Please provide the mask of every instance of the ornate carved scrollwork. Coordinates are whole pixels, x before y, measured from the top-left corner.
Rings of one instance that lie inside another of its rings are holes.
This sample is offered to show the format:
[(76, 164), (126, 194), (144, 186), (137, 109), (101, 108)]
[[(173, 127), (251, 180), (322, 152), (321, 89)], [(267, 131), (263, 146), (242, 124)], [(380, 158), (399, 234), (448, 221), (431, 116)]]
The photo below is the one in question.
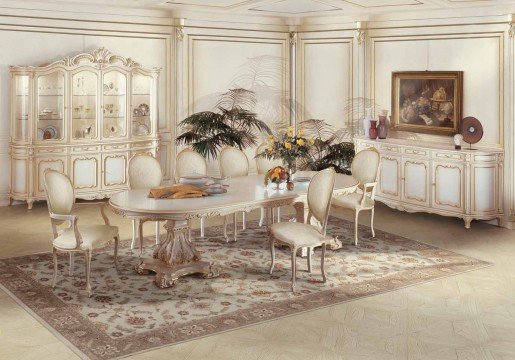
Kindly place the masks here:
[(362, 45), (365, 42), (366, 34), (365, 30), (361, 28), (360, 27), (357, 31), (356, 37), (357, 39), (358, 45)]
[(292, 30), (289, 34), (289, 39), (290, 45), (296, 45), (297, 43), (297, 32), (293, 31)]
[(185, 34), (184, 30), (184, 26), (180, 26), (176, 28), (176, 39), (179, 41), (183, 41), (184, 39)]

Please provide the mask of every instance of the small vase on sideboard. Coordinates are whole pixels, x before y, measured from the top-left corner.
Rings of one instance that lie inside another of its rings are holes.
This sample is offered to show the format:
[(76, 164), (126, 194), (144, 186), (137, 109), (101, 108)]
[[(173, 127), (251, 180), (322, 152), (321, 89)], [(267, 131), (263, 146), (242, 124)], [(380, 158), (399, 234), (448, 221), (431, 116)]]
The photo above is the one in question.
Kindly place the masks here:
[(370, 125), (371, 125), (369, 129), (369, 138), (372, 139), (376, 139), (378, 134), (377, 135), (377, 130), (376, 125), (377, 121), (375, 120), (370, 120)]

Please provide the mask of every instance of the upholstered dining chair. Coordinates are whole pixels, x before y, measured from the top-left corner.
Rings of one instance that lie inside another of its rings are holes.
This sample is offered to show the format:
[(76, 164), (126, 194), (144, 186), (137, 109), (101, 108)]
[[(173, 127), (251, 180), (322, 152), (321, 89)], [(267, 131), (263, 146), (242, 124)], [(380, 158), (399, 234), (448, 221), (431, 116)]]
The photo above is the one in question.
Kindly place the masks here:
[[(370, 148), (358, 152), (355, 156), (351, 165), (352, 176), (359, 181), (359, 185), (354, 193), (334, 197), (332, 202), (333, 206), (353, 210), (355, 215), (355, 230), (354, 234), (356, 246), (358, 241), (359, 212), (366, 210), (371, 210), (371, 226), (372, 236), (375, 237), (374, 224), (374, 214), (375, 196), (380, 170), (380, 153), (374, 148)], [(357, 192), (358, 188), (361, 193)]]
[[(84, 253), (85, 257), (86, 281), (86, 289), (88, 296), (92, 296), (92, 291), (90, 279), (92, 252), (96, 249), (102, 248), (112, 239), (114, 239), (114, 261), (116, 269), (118, 270), (118, 252), (119, 238), (118, 227), (111, 226), (104, 210), (108, 203), (86, 203), (76, 204), (73, 185), (67, 176), (57, 171), (50, 169), (46, 169), (43, 178), (44, 186), (53, 233), (53, 259), (54, 271), (51, 285), (53, 289), (56, 284), (58, 266), (57, 257), (57, 252), (68, 252), (70, 255), (70, 267), (69, 272), (72, 276), (74, 264), (74, 254), (77, 252)], [(78, 225), (78, 216), (73, 212), (78, 208), (88, 206), (99, 206), (105, 225)], [(59, 230), (58, 226), (66, 222), (70, 222), (67, 228)]]
[[(222, 149), (219, 155), (219, 165), (220, 173), (222, 178), (227, 177), (231, 178), (245, 176), (249, 175), (249, 162), (245, 153), (237, 148), (227, 146)], [(242, 211), (242, 227), (244, 231), (246, 228), (246, 213)], [(229, 216), (224, 217), (224, 233), (226, 235)], [(233, 214), (235, 237), (236, 238), (237, 213)]]
[[(292, 291), (295, 292), (296, 280), (296, 262), (297, 250), (304, 247), (308, 248), (307, 257), (308, 272), (311, 272), (311, 257), (312, 249), (321, 246), (322, 250), (321, 255), (321, 270), (323, 281), (326, 281), (324, 266), (327, 239), (326, 231), (330, 206), (334, 188), (335, 176), (335, 171), (331, 168), (317, 172), (312, 178), (308, 188), (307, 201), (309, 211), (306, 223), (292, 222), (281, 222), (272, 224), (269, 229), (270, 239), (270, 247), (272, 259), (270, 270), (271, 275), (275, 266), (275, 241), (287, 245), (291, 250), (292, 282)], [(311, 224), (315, 221), (315, 225)]]
[[(197, 152), (191, 149), (187, 148), (179, 152), (176, 157), (175, 180), (177, 183), (182, 176), (200, 175), (207, 176), (207, 162), (205, 158)], [(204, 238), (204, 218), (200, 218), (200, 236)]]
[[(282, 166), (282, 161), (278, 159), (268, 159), (264, 157), (255, 157), (256, 161), (257, 173), (264, 176), (268, 170), (277, 166)], [(256, 156), (264, 151), (265, 151), (268, 146), (265, 142), (256, 149)], [(262, 227), (265, 219), (265, 209), (261, 208), (260, 220), (259, 221), (259, 226)], [(279, 222), (281, 215), (280, 211), (280, 207), (277, 207), (277, 218)]]
[[(160, 186), (163, 180), (163, 176), (160, 164), (157, 159), (150, 155), (146, 154), (137, 154), (129, 160), (128, 168), (129, 188), (132, 189), (146, 189)], [(136, 240), (137, 236), (141, 230), (140, 228), (141, 224), (138, 224), (137, 219), (132, 219), (133, 235), (131, 246), (133, 250), (136, 246)], [(156, 220), (156, 244), (159, 244), (160, 234), (160, 222)], [(140, 251), (142, 251), (143, 246), (141, 238), (140, 241)]]

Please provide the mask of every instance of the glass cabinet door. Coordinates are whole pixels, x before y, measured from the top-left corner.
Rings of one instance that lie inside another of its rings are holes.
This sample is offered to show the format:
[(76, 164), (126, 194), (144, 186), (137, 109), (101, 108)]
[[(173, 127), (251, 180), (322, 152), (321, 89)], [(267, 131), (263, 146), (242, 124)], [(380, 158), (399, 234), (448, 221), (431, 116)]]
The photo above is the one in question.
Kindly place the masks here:
[(59, 140), (64, 138), (64, 86), (64, 82), (65, 76), (64, 72), (59, 70), (49, 74), (38, 76), (36, 84), (37, 94), (37, 138), (44, 141), (51, 140)]
[(131, 99), (131, 103), (132, 119), (131, 123), (132, 133), (133, 136), (144, 136), (148, 135), (153, 131), (152, 127), (151, 116), (153, 112), (151, 100), (153, 78), (142, 74), (135, 73), (132, 78)]
[(126, 135), (126, 121), (127, 95), (126, 91), (127, 87), (127, 77), (123, 73), (116, 71), (111, 71), (103, 74), (103, 137), (122, 137)]
[(14, 127), (13, 136), (15, 140), (28, 140), (29, 118), (30, 105), (29, 88), (29, 75), (16, 75), (14, 78), (14, 115)]
[(98, 78), (95, 72), (88, 70), (84, 70), (73, 74), (72, 79), (72, 135), (73, 139), (89, 139), (97, 137), (97, 100)]

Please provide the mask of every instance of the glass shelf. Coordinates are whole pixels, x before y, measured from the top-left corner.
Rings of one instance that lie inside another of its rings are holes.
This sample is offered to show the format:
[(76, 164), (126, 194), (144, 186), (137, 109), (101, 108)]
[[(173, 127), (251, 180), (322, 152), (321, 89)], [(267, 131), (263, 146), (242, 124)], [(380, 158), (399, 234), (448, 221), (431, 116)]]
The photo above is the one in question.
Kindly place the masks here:
[(37, 120), (37, 128), (43, 131), (48, 131), (45, 129), (51, 129), (52, 135), (50, 138), (43, 138), (37, 137), (42, 141), (54, 141), (64, 139), (64, 132), (63, 119), (65, 111), (64, 108), (64, 95), (58, 92), (64, 90), (65, 76), (64, 70), (57, 70), (56, 71), (43, 75), (37, 77), (36, 85), (37, 93), (37, 107), (35, 116)]
[(98, 75), (94, 72), (90, 70), (85, 70), (74, 73), (72, 77), (72, 118), (72, 135), (73, 139), (88, 139), (97, 137), (97, 111), (98, 101), (97, 97), (98, 91), (97, 87), (98, 83)]

